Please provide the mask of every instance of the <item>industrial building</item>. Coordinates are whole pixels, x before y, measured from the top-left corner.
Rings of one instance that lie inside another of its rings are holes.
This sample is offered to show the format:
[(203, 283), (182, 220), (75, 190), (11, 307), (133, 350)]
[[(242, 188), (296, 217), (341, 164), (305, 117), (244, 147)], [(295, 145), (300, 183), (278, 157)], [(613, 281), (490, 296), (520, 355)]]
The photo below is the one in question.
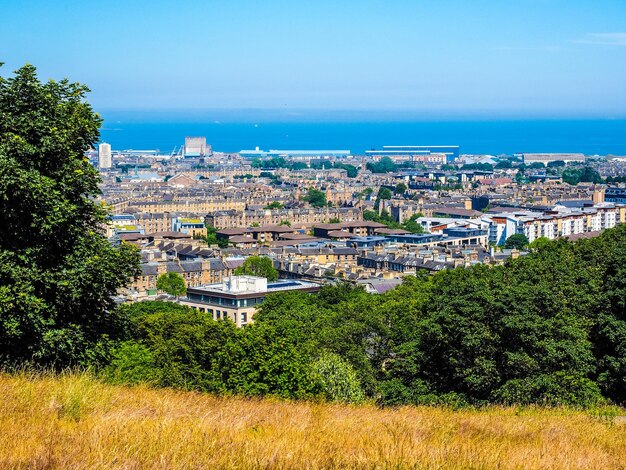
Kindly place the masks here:
[(184, 158), (194, 158), (203, 157), (211, 154), (211, 147), (207, 145), (206, 141), (206, 137), (196, 136), (197, 137), (190, 136), (185, 137), (185, 142), (183, 154)]
[(300, 157), (346, 157), (351, 155), (350, 150), (282, 150), (272, 149), (268, 151), (261, 150), (257, 147), (253, 150), (241, 150), (239, 153), (240, 156), (246, 158), (258, 158), (287, 157), (291, 158)]
[(525, 164), (529, 164), (537, 162), (544, 163), (542, 164), (546, 165), (551, 162), (558, 161), (562, 161), (566, 163), (573, 162), (585, 162), (585, 158), (584, 154), (580, 153), (522, 153), (523, 160)]
[(433, 154), (445, 155), (447, 161), (451, 161), (459, 157), (460, 147), (453, 145), (446, 145), (444, 146), (383, 146), (382, 150), (372, 150), (366, 151), (366, 155), (371, 156), (376, 156), (380, 157), (385, 156), (425, 156)]

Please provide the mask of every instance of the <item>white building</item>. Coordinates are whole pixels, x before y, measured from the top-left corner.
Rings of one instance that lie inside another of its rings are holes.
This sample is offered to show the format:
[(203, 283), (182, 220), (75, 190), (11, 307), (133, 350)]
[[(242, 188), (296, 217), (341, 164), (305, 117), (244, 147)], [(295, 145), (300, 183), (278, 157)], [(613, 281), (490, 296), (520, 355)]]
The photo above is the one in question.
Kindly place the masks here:
[(98, 167), (101, 169), (108, 169), (112, 167), (111, 145), (107, 143), (100, 143), (98, 150)]
[(592, 206), (573, 209), (558, 205), (546, 212), (524, 211), (518, 211), (510, 213), (491, 214), (482, 217), (483, 222), (489, 222), (489, 242), (498, 245), (503, 245), (507, 238), (515, 234), (524, 234), (530, 242), (542, 237), (552, 239), (591, 232), (597, 232), (614, 227), (619, 223), (625, 222), (626, 210), (625, 206), (608, 203), (602, 203)]
[(197, 137), (187, 136), (185, 139), (184, 153), (184, 157), (186, 158), (203, 157), (211, 153), (209, 145), (207, 148), (206, 137)]

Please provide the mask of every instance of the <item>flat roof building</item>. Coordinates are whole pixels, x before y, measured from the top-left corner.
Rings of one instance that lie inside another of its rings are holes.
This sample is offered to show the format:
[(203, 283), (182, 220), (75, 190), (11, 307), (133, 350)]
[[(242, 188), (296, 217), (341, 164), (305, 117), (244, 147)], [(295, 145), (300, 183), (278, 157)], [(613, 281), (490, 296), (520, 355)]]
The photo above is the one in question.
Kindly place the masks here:
[(523, 153), (522, 155), (524, 163), (528, 164), (529, 163), (540, 162), (546, 165), (550, 162), (558, 161), (562, 161), (566, 163), (571, 162), (585, 162), (585, 158), (584, 154), (580, 153)]
[(239, 153), (241, 157), (248, 158), (261, 158), (265, 157), (269, 158), (276, 157), (346, 157), (351, 155), (350, 150), (302, 150), (286, 150), (272, 149), (268, 151), (260, 150), (258, 147), (253, 150), (241, 150)]
[(442, 146), (383, 146), (382, 150), (371, 150), (364, 152), (369, 156), (398, 156), (402, 155), (411, 156), (422, 156), (434, 154), (442, 154), (446, 156), (447, 161), (451, 161), (459, 156), (460, 148), (458, 145), (446, 145)]
[(320, 284), (298, 280), (280, 280), (269, 283), (266, 278), (262, 277), (242, 275), (226, 278), (223, 282), (187, 289), (187, 296), (181, 300), (181, 304), (195, 308), (210, 315), (214, 320), (228, 319), (236, 323), (239, 328), (251, 322), (256, 309), (265, 299), (268, 294), (291, 291), (298, 291), (310, 293), (317, 293), (320, 289)]

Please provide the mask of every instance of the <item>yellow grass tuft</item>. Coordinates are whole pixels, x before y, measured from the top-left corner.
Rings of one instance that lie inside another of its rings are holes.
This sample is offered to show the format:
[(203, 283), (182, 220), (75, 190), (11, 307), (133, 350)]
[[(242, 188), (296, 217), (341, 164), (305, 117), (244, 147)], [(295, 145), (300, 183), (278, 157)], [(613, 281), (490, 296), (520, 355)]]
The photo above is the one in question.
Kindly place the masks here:
[(563, 409), (522, 408), (493, 408), (455, 411), (443, 408), (411, 407), (380, 409), (370, 405), (352, 406), (219, 397), (187, 392), (107, 385), (85, 374), (65, 374), (57, 376), (0, 375), (0, 468), (199, 468), (213, 469), (228, 468), (389, 468), (444, 469), (469, 468), (530, 469), (534, 468), (603, 469), (626, 468), (626, 428), (621, 417)]

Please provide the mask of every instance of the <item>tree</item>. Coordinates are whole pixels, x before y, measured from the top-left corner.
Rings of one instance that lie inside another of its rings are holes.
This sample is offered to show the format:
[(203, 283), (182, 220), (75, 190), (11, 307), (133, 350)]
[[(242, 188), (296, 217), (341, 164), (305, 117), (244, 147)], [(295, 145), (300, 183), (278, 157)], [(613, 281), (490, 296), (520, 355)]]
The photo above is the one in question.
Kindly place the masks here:
[(381, 187), (378, 192), (377, 199), (382, 200), (388, 200), (392, 198), (392, 191), (385, 187)]
[(358, 170), (354, 165), (341, 163), (336, 161), (333, 165), (334, 168), (343, 169), (345, 169), (347, 173), (347, 177), (351, 178), (355, 178), (358, 174)]
[(271, 209), (269, 210), (276, 209), (281, 209), (284, 207), (282, 203), (278, 201), (274, 201), (264, 207), (264, 209)]
[(302, 199), (310, 204), (314, 207), (324, 207), (327, 205), (326, 194), (318, 189), (310, 188), (307, 193)]
[(406, 230), (412, 233), (419, 234), (424, 233), (425, 230), (421, 224), (417, 222), (417, 219), (422, 218), (424, 214), (418, 213), (412, 216), (404, 222), (403, 227)]
[(508, 237), (505, 242), (504, 248), (509, 249), (516, 249), (521, 250), (528, 246), (529, 242), (528, 238), (523, 234), (515, 234)]
[(290, 169), (294, 171), (306, 169), (308, 168), (307, 164), (303, 162), (293, 162), (291, 165)]
[(343, 359), (338, 354), (324, 352), (312, 366), (314, 378), (319, 381), (322, 392), (327, 400), (348, 403), (359, 403), (363, 401), (365, 397), (355, 372), (351, 365)]
[(60, 367), (84, 362), (105, 353), (112, 337), (117, 335), (120, 324), (112, 297), (138, 273), (139, 255), (135, 248), (124, 243), (117, 247), (112, 246), (101, 233), (101, 227), (107, 223), (108, 214), (105, 206), (96, 201), (100, 180), (97, 172), (84, 154), (98, 142), (101, 120), (85, 100), (88, 87), (67, 80), (39, 82), (34, 66), (27, 65), (17, 70), (12, 78), (0, 78), (0, 212), (2, 216), (0, 227), (0, 365), (27, 362)]
[(200, 235), (197, 237), (204, 240), (208, 245), (217, 245), (221, 248), (225, 248), (228, 247), (228, 240), (225, 238), (219, 238), (217, 235), (217, 230), (215, 227), (206, 225), (207, 233), (204, 237)]
[(263, 256), (251, 256), (245, 259), (243, 264), (234, 271), (236, 275), (249, 275), (263, 277), (267, 278), (268, 281), (276, 281), (278, 278), (278, 271), (273, 266), (272, 260), (270, 258)]
[(497, 169), (508, 169), (512, 168), (512, 164), (511, 160), (507, 159), (503, 159), (498, 162), (495, 167)]
[(406, 184), (401, 182), (395, 186), (394, 193), (399, 195), (403, 195), (406, 191), (408, 189)]
[(383, 157), (377, 162), (368, 162), (365, 167), (373, 173), (384, 173), (393, 172), (397, 170), (397, 165), (388, 157)]
[(184, 278), (179, 274), (175, 272), (169, 272), (160, 275), (157, 280), (157, 289), (165, 292), (170, 295), (176, 296), (177, 297), (186, 294), (186, 288)]

